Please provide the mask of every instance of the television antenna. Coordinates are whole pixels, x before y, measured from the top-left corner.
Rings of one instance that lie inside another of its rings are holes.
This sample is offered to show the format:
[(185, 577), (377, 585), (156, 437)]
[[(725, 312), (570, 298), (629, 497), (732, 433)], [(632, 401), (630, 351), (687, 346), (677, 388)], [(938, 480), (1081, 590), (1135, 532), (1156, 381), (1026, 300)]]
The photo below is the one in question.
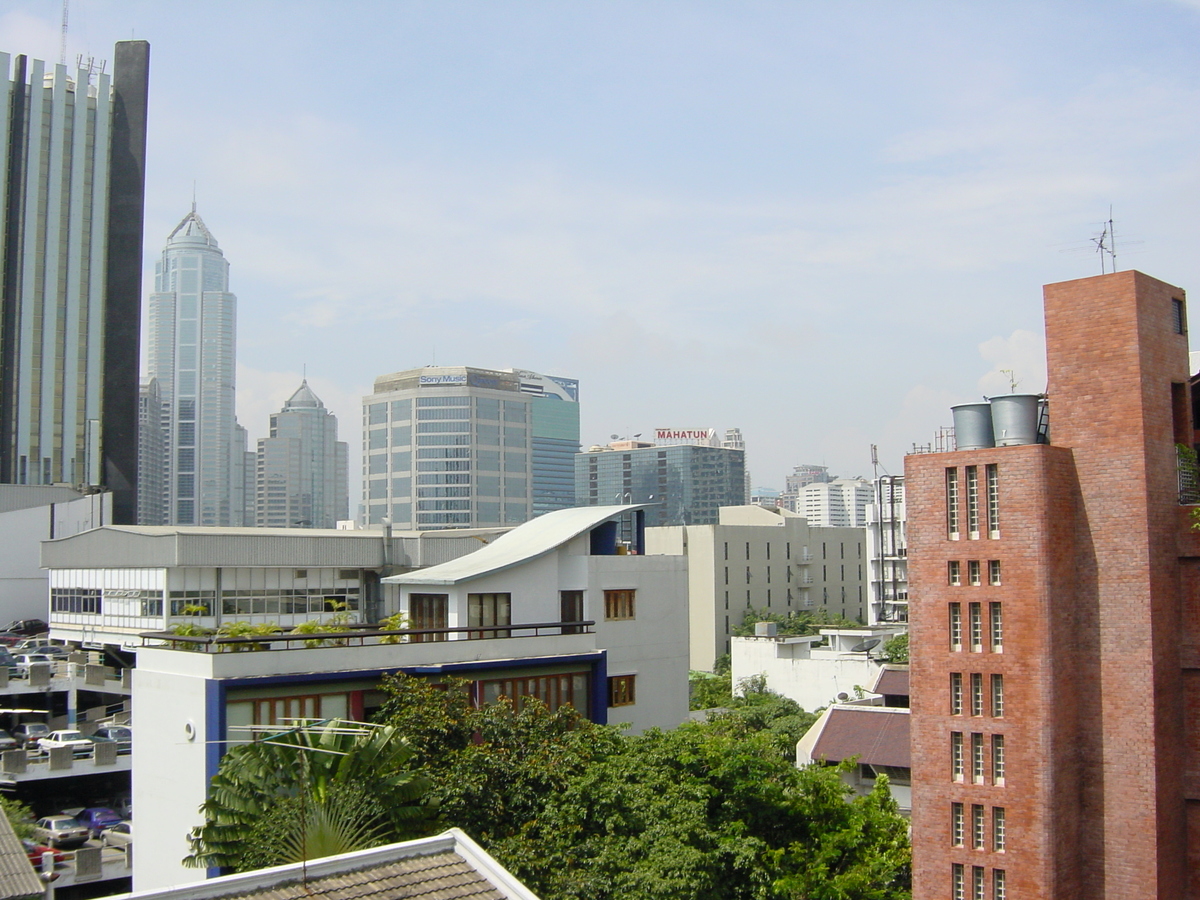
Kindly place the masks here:
[(68, 27), (68, 22), (69, 0), (63, 0), (60, 39), (60, 64), (66, 66), (66, 51)]
[(1112, 208), (1110, 204), (1109, 218), (1102, 225), (1101, 233), (1097, 236), (1093, 236), (1091, 240), (1100, 259), (1101, 274), (1106, 274), (1106, 256), (1111, 265), (1111, 271), (1115, 273), (1116, 267), (1115, 230), (1112, 215)]

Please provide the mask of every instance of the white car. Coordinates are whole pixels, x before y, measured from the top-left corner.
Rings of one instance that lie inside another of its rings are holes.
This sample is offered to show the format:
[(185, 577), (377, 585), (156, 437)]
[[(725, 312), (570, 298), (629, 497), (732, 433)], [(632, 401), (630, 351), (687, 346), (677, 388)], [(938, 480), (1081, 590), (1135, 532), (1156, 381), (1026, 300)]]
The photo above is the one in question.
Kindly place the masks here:
[(125, 849), (131, 845), (133, 840), (132, 833), (132, 822), (127, 820), (102, 830), (100, 836), (103, 846)]
[(41, 750), (48, 751), (56, 748), (69, 747), (78, 752), (85, 751), (90, 753), (95, 743), (77, 730), (56, 730), (38, 740), (38, 745)]

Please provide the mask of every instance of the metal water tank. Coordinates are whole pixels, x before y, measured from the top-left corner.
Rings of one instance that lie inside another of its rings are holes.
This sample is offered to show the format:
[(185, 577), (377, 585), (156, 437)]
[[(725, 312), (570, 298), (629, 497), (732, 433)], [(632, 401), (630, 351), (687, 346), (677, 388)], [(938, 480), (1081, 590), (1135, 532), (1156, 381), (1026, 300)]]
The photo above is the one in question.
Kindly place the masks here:
[(1037, 443), (1038, 437), (1038, 408), (1039, 394), (1011, 394), (991, 397), (992, 426), (996, 446), (1013, 446)]
[(991, 405), (985, 401), (980, 403), (961, 404), (951, 407), (954, 429), (956, 450), (964, 450), (988, 448), (995, 446)]

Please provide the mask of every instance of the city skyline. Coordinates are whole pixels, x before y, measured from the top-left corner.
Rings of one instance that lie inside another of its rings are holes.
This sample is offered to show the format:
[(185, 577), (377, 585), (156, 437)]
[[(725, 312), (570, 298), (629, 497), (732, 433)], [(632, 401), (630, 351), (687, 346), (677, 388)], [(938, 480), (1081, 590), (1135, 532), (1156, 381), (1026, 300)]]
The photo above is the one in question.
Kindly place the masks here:
[[(1011, 368), (1021, 390), (1043, 390), (1041, 314), (1025, 286), (1100, 272), (1090, 241), (1114, 209), (1119, 267), (1134, 265), (1179, 284), (1197, 283), (1196, 226), (1188, 214), (1198, 192), (1195, 109), (1200, 73), (1193, 51), (1200, 11), (1185, 2), (1009, 4), (1002, 11), (929, 2), (873, 10), (766, 3), (732, 9), (613, 3), (590, 9), (471, 4), (453, 8), (365, 3), (348, 17), (322, 4), (213, 4), (199, 21), (184, 8), (126, 0), (79, 0), (72, 4), (66, 54), (105, 57), (112, 39), (135, 33), (154, 42), (146, 234), (166, 234), (195, 188), (207, 218), (237, 260), (242, 317), (239, 412), (256, 437), (309, 365), (310, 382), (332, 411), (349, 422), (376, 373), (432, 363), (568, 371), (589, 387), (581, 428), (584, 445), (670, 423), (690, 428), (737, 420), (751, 451), (756, 483), (777, 487), (798, 462), (824, 463), (841, 475), (869, 475), (871, 443), (893, 474), (912, 442), (926, 443), (952, 403), (1006, 390)], [(56, 60), (62, 7), (44, 0), (15, 0), (0, 18), (0, 46)], [(777, 384), (805, 386), (787, 416), (781, 415)], [(213, 69), (216, 57), (245, 60), (252, 71)], [(330, 360), (329, 346), (354, 347)]]

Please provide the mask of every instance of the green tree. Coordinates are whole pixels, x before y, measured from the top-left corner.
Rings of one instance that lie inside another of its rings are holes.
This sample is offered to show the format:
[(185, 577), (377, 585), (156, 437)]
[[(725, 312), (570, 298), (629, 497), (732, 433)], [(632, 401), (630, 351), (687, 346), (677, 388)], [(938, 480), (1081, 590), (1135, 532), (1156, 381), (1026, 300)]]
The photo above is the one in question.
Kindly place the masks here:
[(731, 633), (736, 636), (754, 636), (757, 622), (776, 622), (778, 634), (797, 636), (817, 634), (821, 628), (838, 627), (853, 627), (860, 624), (843, 617), (830, 614), (825, 609), (795, 611), (783, 613), (762, 609), (747, 608), (741, 623), (733, 628)]
[(893, 636), (883, 644), (882, 653), (884, 660), (890, 663), (905, 664), (909, 663), (909, 638), (908, 633)]
[(13, 797), (0, 794), (0, 806), (18, 838), (27, 839), (32, 838), (34, 817), (30, 807)]
[(435, 809), (424, 801), (430, 780), (408, 767), (414, 751), (395, 728), (334, 720), (313, 728), (299, 728), (231, 749), (223, 758), (210, 787), (209, 799), (200, 807), (206, 821), (189, 836), (192, 851), (184, 863), (199, 867), (218, 866), (240, 871), (373, 846), (428, 834), (435, 826)]

